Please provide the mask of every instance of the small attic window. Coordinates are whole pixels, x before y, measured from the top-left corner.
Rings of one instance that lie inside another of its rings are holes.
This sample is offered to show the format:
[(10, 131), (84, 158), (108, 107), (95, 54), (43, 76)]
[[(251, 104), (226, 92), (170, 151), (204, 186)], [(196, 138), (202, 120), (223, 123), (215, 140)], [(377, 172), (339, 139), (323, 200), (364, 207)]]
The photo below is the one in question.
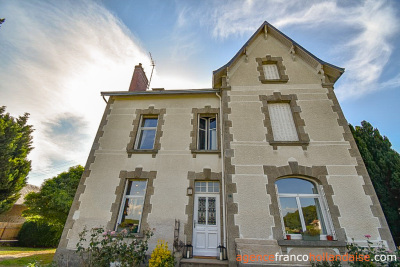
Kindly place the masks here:
[(261, 58), (256, 58), (258, 65), (257, 69), (260, 74), (259, 77), (260, 82), (264, 84), (267, 83), (286, 83), (289, 79), (285, 72), (286, 68), (283, 64), (283, 58), (281, 57), (273, 57), (269, 55), (265, 56), (267, 57)]
[(280, 78), (277, 66), (276, 64), (265, 64), (267, 65), (263, 65), (264, 74), (266, 79), (269, 80), (275, 80)]

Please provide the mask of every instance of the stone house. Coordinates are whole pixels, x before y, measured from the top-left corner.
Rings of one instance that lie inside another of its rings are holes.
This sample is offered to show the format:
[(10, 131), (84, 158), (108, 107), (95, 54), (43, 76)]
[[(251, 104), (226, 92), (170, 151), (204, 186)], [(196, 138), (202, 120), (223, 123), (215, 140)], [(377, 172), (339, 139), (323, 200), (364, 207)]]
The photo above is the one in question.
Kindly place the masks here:
[[(329, 253), (336, 254), (344, 253), (346, 243), (353, 240), (365, 245), (365, 234), (371, 235), (370, 240), (375, 243), (382, 242), (393, 250), (394, 243), (372, 184), (333, 89), (335, 83), (343, 73), (344, 69), (322, 61), (265, 21), (230, 61), (213, 73), (212, 88), (180, 90), (147, 89), (148, 81), (141, 65), (136, 66), (129, 91), (101, 92), (103, 97), (109, 98), (96, 136), (56, 254), (72, 257), (79, 234), (85, 225), (89, 228), (101, 226), (115, 230), (127, 225), (139, 235), (147, 228), (155, 228), (149, 251), (153, 249), (159, 238), (173, 244), (176, 219), (180, 221), (179, 241), (193, 244), (193, 255), (214, 257), (218, 255), (217, 246), (222, 245), (227, 248), (229, 266), (237, 266), (236, 255), (268, 255), (278, 253), (286, 255)], [(305, 233), (317, 232), (320, 240), (308, 241)]]
[(40, 188), (34, 185), (28, 184), (24, 187), (23, 187), (19, 193), (20, 195), (19, 199), (17, 200), (9, 211), (0, 214), (0, 243), (12, 243), (17, 241), (17, 237), (20, 230), (23, 224), (27, 220), (22, 215), (23, 211), (27, 209), (24, 203), (25, 199), (24, 199), (27, 194), (31, 192), (39, 192)]

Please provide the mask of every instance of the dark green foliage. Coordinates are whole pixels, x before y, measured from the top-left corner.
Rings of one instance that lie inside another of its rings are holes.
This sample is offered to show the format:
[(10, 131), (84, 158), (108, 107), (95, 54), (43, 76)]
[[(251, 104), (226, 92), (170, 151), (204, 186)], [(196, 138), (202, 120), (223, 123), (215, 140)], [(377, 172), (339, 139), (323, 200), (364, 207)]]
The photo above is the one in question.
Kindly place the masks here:
[(5, 18), (0, 18), (0, 26), (3, 22), (4, 24)]
[(18, 235), (18, 241), (20, 246), (31, 247), (57, 247), (60, 238), (62, 233), (63, 227), (58, 225), (53, 225), (48, 223), (43, 220), (32, 219), (26, 221), (23, 225)]
[(45, 181), (42, 186), (40, 192), (30, 192), (25, 198), (25, 204), (28, 208), (23, 213), (24, 217), (38, 216), (53, 224), (60, 225), (64, 225), (74, 198), (76, 190), (79, 184), (80, 179), (84, 170), (82, 166), (78, 165), (70, 168), (68, 172), (64, 172), (53, 178)]
[[(21, 230), (19, 236), (21, 244), (25, 246), (48, 247), (55, 247), (58, 243), (71, 206), (74, 198), (74, 196), (84, 169), (81, 165), (70, 168), (68, 172), (64, 172), (53, 178), (46, 180), (43, 184), (39, 192), (30, 192), (25, 198), (25, 204), (28, 208), (23, 212), (23, 216), (28, 217), (28, 221), (22, 226), (26, 228), (26, 232)], [(44, 234), (47, 230), (48, 234)]]
[(3, 105), (0, 109), (0, 214), (10, 209), (19, 197), (19, 192), (26, 184), (26, 178), (31, 168), (31, 163), (27, 158), (27, 156), (32, 149), (32, 135), (33, 130), (32, 126), (26, 124), (29, 116), (28, 112), (17, 118), (12, 117), (9, 113), (5, 113), (5, 108)]
[[(84, 230), (79, 234), (79, 241), (76, 246), (77, 248), (77, 253), (81, 256), (82, 261), (80, 266), (91, 267), (93, 266), (98, 267), (109, 267), (111, 263), (118, 262), (118, 267), (144, 266), (146, 259), (146, 253), (148, 249), (148, 241), (153, 234), (152, 230), (146, 229), (143, 232), (143, 237), (138, 237), (134, 235), (131, 235), (126, 231), (117, 232), (103, 229), (104, 228), (92, 228), (89, 232), (84, 226)], [(91, 240), (87, 240), (89, 234)]]
[(391, 144), (389, 140), (386, 136), (382, 137), (377, 129), (374, 129), (370, 123), (363, 121), (362, 126), (350, 127), (373, 184), (393, 236), (397, 245), (400, 245), (400, 175), (400, 156), (395, 150), (391, 149)]

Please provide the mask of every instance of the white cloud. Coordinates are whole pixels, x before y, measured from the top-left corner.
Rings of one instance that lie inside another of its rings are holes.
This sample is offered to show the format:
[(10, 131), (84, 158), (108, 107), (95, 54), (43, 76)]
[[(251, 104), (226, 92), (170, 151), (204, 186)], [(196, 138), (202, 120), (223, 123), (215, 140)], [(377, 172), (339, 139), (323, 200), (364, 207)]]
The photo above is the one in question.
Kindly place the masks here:
[[(212, 28), (212, 34), (214, 38), (223, 40), (231, 37), (251, 34), (259, 27), (262, 21), (266, 20), (281, 30), (287, 27), (295, 27), (299, 29), (312, 28), (316, 35), (327, 34), (333, 29), (337, 35), (336, 41), (330, 44), (329, 51), (339, 58), (347, 55), (339, 65), (346, 68), (346, 73), (341, 84), (336, 90), (341, 99), (358, 96), (384, 88), (378, 81), (384, 68), (387, 63), (394, 48), (390, 43), (391, 39), (398, 31), (399, 20), (396, 15), (392, 2), (383, 0), (370, 0), (354, 2), (346, 2), (337, 0), (317, 1), (297, 1), (275, 0), (266, 1), (255, 0), (253, 1), (231, 1), (227, 2), (215, 1), (209, 1), (197, 13), (202, 22)], [(342, 35), (347, 35), (344, 39)], [(348, 33), (349, 29), (353, 32)]]
[[(1, 26), (0, 42), (2, 46), (0, 53), (1, 68), (0, 73), (0, 94), (1, 104), (7, 106), (7, 111), (16, 116), (27, 112), (31, 113), (29, 123), (34, 125), (34, 149), (29, 156), (34, 168), (30, 175), (29, 183), (40, 184), (43, 178), (49, 178), (75, 164), (85, 164), (87, 156), (105, 106), (99, 91), (127, 90), (135, 64), (142, 62), (148, 72), (150, 63), (146, 54), (122, 23), (103, 7), (92, 1), (58, 1), (56, 6), (52, 1), (12, 1), (2, 2), (1, 10), (6, 18), (6, 23)], [(75, 124), (74, 131), (63, 134), (56, 134), (50, 131), (63, 120)]]

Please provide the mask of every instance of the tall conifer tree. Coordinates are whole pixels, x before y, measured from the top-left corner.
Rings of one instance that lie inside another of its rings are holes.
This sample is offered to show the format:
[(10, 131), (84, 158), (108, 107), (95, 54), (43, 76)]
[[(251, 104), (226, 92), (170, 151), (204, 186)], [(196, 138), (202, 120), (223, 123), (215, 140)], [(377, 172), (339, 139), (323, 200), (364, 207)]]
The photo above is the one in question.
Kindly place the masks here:
[(400, 245), (400, 154), (391, 148), (391, 144), (389, 140), (386, 136), (382, 137), (378, 130), (369, 123), (363, 120), (360, 126), (353, 127), (351, 124), (350, 127), (373, 184), (378, 197), (390, 229), (397, 245)]
[(20, 197), (19, 192), (26, 184), (27, 175), (31, 169), (31, 163), (27, 158), (29, 152), (33, 149), (32, 144), (32, 135), (33, 129), (31, 125), (27, 125), (29, 114), (27, 113), (17, 118), (12, 117), (9, 113), (5, 113), (5, 108), (3, 105), (0, 109), (0, 214), (10, 209), (15, 202)]

